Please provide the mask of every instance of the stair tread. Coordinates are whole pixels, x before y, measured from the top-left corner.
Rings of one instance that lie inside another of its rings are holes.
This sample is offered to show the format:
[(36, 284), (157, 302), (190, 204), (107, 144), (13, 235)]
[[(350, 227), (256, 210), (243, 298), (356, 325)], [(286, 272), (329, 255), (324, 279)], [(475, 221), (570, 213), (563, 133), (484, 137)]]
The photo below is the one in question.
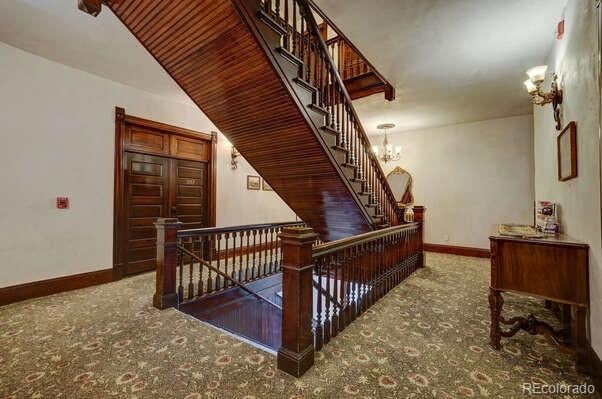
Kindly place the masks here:
[(332, 146), (333, 149), (347, 153), (349, 152), (349, 150), (343, 147), (337, 146)]
[(262, 21), (269, 27), (277, 33), (281, 35), (287, 34), (286, 33), (286, 29), (277, 22), (272, 16), (267, 13), (262, 9), (260, 9), (257, 14), (257, 15), (261, 21)]
[(327, 125), (325, 125), (321, 127), (322, 130), (328, 133), (338, 136), (339, 134), (339, 132), (335, 129)]
[(303, 78), (297, 77), (298, 78), (294, 78), (293, 81), (301, 86), (305, 89), (312, 93), (314, 93), (318, 90), (315, 87), (305, 80)]
[(328, 110), (315, 104), (311, 104), (310, 103), (309, 108), (315, 111), (323, 114), (326, 116), (328, 116), (330, 114)]
[(298, 65), (299, 66), (303, 64), (303, 61), (296, 56), (291, 52), (283, 47), (278, 47), (277, 50), (282, 56), (291, 62)]

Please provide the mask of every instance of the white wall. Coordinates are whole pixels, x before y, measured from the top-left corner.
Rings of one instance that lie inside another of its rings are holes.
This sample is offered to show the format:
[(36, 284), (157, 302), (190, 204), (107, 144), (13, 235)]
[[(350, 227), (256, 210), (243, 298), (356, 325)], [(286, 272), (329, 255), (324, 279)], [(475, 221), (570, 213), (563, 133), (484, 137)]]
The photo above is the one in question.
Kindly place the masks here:
[(556, 133), (551, 106), (535, 107), (534, 115), (535, 157), (535, 190), (537, 199), (557, 202), (560, 206), (560, 215), (563, 232), (575, 238), (588, 242), (590, 246), (590, 319), (592, 344), (597, 353), (602, 356), (602, 269), (600, 195), (599, 127), (598, 123), (600, 94), (598, 87), (597, 15), (593, 0), (569, 0), (565, 13), (565, 22), (566, 32), (563, 40), (557, 42), (547, 63), (552, 72), (558, 73), (564, 93), (563, 113), (563, 125), (575, 120), (577, 126), (578, 177), (563, 183), (557, 180), (557, 160)]
[[(533, 157), (532, 116), (526, 115), (515, 117), (391, 134), (389, 140), (393, 146), (402, 145), (402, 160), (381, 165), (386, 173), (399, 166), (407, 170), (413, 177), (413, 192), (416, 205), (426, 205), (425, 242), (429, 243), (489, 249), (488, 236), (496, 230), (497, 224), (505, 222), (531, 223), (533, 219)], [(382, 144), (382, 136), (371, 136), (373, 144)]]
[[(114, 106), (122, 106), (130, 114), (170, 124), (206, 132), (217, 129), (199, 110), (187, 104), (167, 101), (157, 96), (62, 65), (0, 43), (0, 118), (2, 122), (0, 154), (0, 180), (3, 184), (0, 199), (0, 287), (112, 267), (114, 125)], [(229, 168), (230, 147), (221, 134), (218, 141), (217, 222), (219, 226), (263, 222), (294, 220), (294, 214), (274, 192), (246, 191), (246, 174), (256, 174), (243, 159), (239, 170), (233, 171)], [(70, 210), (55, 210), (55, 196), (70, 196)]]

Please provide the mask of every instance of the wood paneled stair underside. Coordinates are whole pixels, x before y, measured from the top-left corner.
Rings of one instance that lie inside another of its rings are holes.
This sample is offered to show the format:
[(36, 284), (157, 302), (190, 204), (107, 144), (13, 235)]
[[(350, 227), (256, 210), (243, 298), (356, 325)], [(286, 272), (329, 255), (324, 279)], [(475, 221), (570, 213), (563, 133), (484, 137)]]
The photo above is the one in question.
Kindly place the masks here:
[(122, 0), (112, 2), (107, 3), (114, 13), (250, 163), (266, 180), (289, 206), (325, 240), (332, 240), (369, 231), (386, 222), (364, 192), (361, 182), (354, 181), (354, 168), (346, 164), (346, 151), (336, 148), (332, 132), (322, 128), (328, 114), (312, 105), (312, 89), (297, 78), (302, 62), (279, 51), (281, 34), (267, 20), (258, 18), (258, 4), (256, 0)]

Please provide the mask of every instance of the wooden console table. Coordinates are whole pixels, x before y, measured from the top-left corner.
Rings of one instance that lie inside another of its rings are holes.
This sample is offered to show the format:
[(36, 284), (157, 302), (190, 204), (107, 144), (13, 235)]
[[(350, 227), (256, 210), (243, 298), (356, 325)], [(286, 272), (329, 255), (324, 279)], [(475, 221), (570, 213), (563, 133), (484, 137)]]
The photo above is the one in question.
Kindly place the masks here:
[[(497, 235), (492, 235), (490, 239), (491, 253), (491, 282), (489, 296), (491, 315), (490, 346), (499, 351), (501, 337), (511, 337), (519, 331), (524, 330), (531, 334), (541, 334), (562, 351), (575, 355), (577, 371), (586, 371), (585, 365), (587, 353), (586, 320), (589, 302), (588, 279), (588, 245), (561, 235), (537, 239), (527, 239)], [(501, 314), (504, 301), (501, 292), (510, 292), (538, 297), (551, 302), (559, 304), (561, 312), (561, 329), (555, 329), (546, 323), (538, 320), (533, 315), (505, 319)], [(500, 324), (510, 325), (509, 329), (503, 331)]]

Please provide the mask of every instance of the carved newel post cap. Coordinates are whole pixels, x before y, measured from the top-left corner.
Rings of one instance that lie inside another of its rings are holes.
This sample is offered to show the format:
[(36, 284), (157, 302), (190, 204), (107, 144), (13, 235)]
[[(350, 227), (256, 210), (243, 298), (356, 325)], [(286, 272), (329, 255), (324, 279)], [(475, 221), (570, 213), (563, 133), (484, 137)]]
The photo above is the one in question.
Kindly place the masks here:
[(282, 241), (288, 241), (292, 240), (304, 242), (310, 241), (314, 241), (318, 238), (318, 234), (316, 234), (312, 228), (299, 226), (293, 227), (285, 227), (279, 235)]

